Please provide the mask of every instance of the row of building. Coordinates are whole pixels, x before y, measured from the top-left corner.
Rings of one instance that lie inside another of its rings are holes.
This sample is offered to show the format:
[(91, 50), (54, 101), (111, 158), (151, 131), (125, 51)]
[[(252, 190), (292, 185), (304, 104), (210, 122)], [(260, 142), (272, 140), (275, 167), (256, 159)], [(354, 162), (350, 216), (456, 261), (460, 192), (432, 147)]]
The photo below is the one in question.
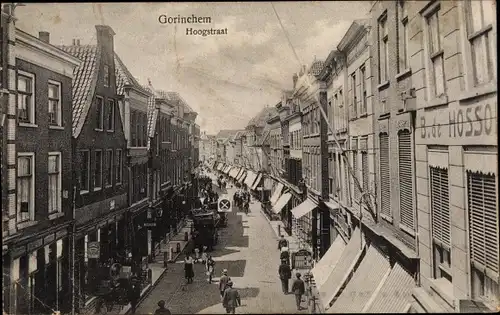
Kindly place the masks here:
[(55, 46), (50, 43), (50, 34), (42, 31), (37, 38), (15, 27), (14, 5), (6, 4), (2, 10), (0, 83), (1, 95), (1, 156), (3, 292), (3, 314), (36, 314), (61, 312), (95, 313), (96, 298), (111, 290), (109, 275), (110, 264), (117, 263), (124, 267), (123, 272), (136, 275), (143, 286), (147, 283), (148, 264), (159, 244), (170, 231), (178, 229), (185, 217), (193, 197), (197, 196), (196, 167), (198, 162), (200, 129), (196, 122), (197, 113), (177, 93), (153, 89), (151, 82), (143, 86), (131, 74), (114, 49), (114, 31), (107, 25), (96, 25), (96, 43), (83, 46), (77, 38), (68, 46)]
[[(497, 145), (496, 8), (495, 1), (372, 1), (368, 19), (355, 20), (324, 61), (316, 60), (293, 76), (293, 90), (285, 91), (275, 107), (267, 107), (242, 131), (234, 131), (205, 140), (218, 169), (235, 176), (262, 197), (270, 218), (282, 219), (285, 230), (313, 252), (317, 262), (312, 270), (316, 312), (474, 312), (489, 309), (496, 310), (500, 301), (500, 280)], [(240, 155), (227, 156), (230, 146), (239, 147)]]

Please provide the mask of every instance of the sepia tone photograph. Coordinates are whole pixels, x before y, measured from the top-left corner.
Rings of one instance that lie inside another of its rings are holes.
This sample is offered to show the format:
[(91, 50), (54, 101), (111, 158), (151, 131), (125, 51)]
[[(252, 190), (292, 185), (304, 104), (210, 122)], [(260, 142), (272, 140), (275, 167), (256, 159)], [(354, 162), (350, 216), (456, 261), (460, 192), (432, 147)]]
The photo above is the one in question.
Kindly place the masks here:
[(112, 3), (2, 3), (0, 47), (0, 138), (2, 230), (2, 310), (4, 315), (183, 314), (452, 313), (492, 313), (500, 311), (500, 229), (498, 193), (496, 0), (380, 0), (374, 1), (191, 2)]

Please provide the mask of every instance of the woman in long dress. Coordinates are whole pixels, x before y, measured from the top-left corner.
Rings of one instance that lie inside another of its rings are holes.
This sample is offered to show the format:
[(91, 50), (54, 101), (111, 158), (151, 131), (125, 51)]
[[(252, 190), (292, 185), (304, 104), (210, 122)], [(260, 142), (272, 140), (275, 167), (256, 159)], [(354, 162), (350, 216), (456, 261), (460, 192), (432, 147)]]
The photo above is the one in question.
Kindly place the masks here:
[(185, 275), (186, 280), (187, 278), (187, 283), (192, 283), (193, 281), (194, 274), (193, 267), (193, 259), (190, 255), (189, 252), (186, 256), (184, 265)]
[(214, 272), (215, 262), (212, 257), (211, 255), (208, 255), (206, 263), (206, 267), (208, 279), (208, 283), (211, 283), (213, 276)]

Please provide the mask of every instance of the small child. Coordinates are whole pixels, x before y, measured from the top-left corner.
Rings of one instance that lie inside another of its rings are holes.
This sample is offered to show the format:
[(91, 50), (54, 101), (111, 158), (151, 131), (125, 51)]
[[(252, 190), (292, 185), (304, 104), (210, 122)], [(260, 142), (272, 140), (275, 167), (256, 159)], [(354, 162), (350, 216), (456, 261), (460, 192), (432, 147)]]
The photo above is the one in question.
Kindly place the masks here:
[(194, 251), (195, 251), (195, 255), (194, 262), (197, 263), (199, 262), (200, 255), (199, 250), (200, 252), (199, 248), (195, 248)]

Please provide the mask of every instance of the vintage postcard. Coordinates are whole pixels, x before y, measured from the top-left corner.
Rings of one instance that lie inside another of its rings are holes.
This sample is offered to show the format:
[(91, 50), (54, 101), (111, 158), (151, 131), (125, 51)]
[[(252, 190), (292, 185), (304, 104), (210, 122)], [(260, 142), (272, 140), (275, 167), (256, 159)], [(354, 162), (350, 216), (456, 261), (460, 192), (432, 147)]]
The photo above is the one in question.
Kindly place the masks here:
[(497, 92), (497, 51), (496, 0), (381, 1), (201, 2), (110, 3), (1, 3), (0, 142), (2, 212), (3, 314), (124, 314), (463, 313), (498, 311), (500, 304), (500, 229), (498, 201)]

